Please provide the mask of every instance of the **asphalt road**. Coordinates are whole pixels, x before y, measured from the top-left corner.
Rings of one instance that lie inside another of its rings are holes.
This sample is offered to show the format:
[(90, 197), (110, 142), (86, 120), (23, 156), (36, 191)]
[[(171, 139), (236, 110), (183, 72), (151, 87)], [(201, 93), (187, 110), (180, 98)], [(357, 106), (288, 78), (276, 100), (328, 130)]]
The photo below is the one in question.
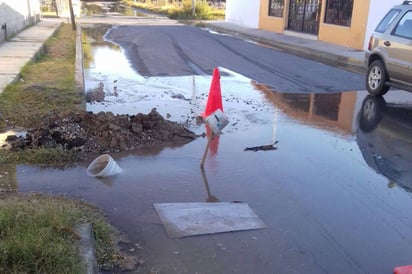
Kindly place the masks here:
[(224, 67), (248, 77), (258, 82), (271, 86), (275, 91), (284, 92), (304, 92), (317, 93), (351, 91), (364, 89), (363, 75), (357, 74), (292, 55), (287, 53), (257, 44), (251, 41), (245, 41), (238, 38), (211, 32), (205, 29), (184, 25), (152, 25), (138, 25), (120, 26), (112, 29), (106, 37), (124, 48), (133, 66), (141, 75), (148, 76), (212, 75), (213, 68), (220, 66)]

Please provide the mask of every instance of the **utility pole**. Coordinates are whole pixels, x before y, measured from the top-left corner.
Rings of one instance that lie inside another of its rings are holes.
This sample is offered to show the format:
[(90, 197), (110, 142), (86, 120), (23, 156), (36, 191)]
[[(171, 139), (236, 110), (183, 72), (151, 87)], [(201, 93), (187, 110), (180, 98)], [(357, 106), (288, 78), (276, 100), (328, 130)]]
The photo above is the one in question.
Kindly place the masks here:
[(196, 12), (195, 7), (196, 9), (196, 0), (192, 0), (192, 16), (195, 17), (196, 16)]
[(73, 9), (72, 0), (69, 0), (70, 18), (71, 16), (72, 30), (74, 31), (76, 30), (76, 26), (74, 13)]

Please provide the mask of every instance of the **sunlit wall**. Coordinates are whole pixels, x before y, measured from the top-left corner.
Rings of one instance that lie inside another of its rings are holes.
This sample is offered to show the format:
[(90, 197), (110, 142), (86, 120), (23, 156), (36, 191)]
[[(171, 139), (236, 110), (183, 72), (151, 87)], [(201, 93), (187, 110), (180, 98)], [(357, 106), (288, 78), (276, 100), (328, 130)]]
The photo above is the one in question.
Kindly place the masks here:
[(40, 18), (40, 0), (0, 0), (0, 24), (2, 27), (0, 30), (0, 42), (6, 39), (6, 33), (8, 38), (17, 33), (26, 27), (35, 24)]
[(226, 0), (226, 5), (225, 20), (233, 23), (252, 28), (258, 28), (259, 20), (259, 16), (260, 0)]

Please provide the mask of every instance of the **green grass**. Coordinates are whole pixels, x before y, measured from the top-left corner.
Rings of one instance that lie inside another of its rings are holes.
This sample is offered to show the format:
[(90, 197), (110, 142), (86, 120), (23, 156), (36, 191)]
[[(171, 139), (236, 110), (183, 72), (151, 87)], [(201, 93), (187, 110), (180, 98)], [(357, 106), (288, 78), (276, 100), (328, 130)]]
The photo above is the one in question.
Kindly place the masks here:
[[(0, 95), (0, 131), (15, 127), (28, 129), (38, 127), (43, 117), (51, 112), (64, 113), (84, 108), (84, 94), (75, 88), (75, 40), (76, 34), (71, 28), (71, 24), (63, 24), (53, 36), (46, 42), (42, 51), (30, 62), (23, 67), (20, 73), (21, 79), (15, 83), (8, 85)], [(25, 163), (43, 165), (49, 165), (57, 162), (66, 163), (75, 161), (81, 156), (74, 153), (56, 149), (38, 149), (19, 151), (8, 151), (0, 149), (0, 164), (11, 163)]]
[(46, 42), (43, 51), (37, 55), (35, 59), (24, 66), (20, 73), (21, 79), (15, 83), (8, 85), (0, 95), (0, 131), (4, 130), (9, 127), (19, 127), (28, 128), (37, 126), (43, 116), (52, 111), (61, 112), (82, 108), (83, 100), (83, 94), (76, 89), (74, 77), (75, 71), (75, 33), (69, 24), (63, 24), (59, 29), (57, 33)]
[(92, 224), (95, 233), (98, 259), (100, 264), (112, 264), (111, 260), (114, 256), (115, 252), (112, 238), (113, 230), (106, 222), (97, 209), (84, 203), (59, 197), (49, 197), (38, 195), (12, 195), (0, 200), (0, 273), (83, 273), (77, 245), (79, 238), (74, 228), (78, 223), (87, 222)]
[(225, 18), (225, 9), (219, 9), (209, 6), (206, 0), (197, 0), (195, 9), (196, 13), (194, 17), (192, 14), (192, 4), (191, 0), (183, 0), (182, 4), (174, 3), (169, 4), (164, 1), (160, 1), (156, 2), (147, 1), (144, 3), (136, 2), (129, 0), (122, 0), (123, 3), (133, 7), (150, 11), (156, 13), (165, 15), (172, 19), (181, 20), (221, 20)]
[(8, 150), (0, 150), (0, 165), (13, 164), (34, 164), (40, 166), (70, 166), (74, 163), (78, 161), (82, 160), (84, 155), (79, 152), (69, 150), (65, 150), (60, 148), (39, 148), (35, 149), (29, 149), (12, 151)]

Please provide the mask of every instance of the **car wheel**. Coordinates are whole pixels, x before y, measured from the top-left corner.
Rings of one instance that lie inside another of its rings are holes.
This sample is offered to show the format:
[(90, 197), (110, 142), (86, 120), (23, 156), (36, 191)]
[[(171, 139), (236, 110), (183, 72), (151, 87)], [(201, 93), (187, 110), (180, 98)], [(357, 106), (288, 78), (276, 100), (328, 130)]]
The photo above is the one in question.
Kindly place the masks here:
[(362, 106), (362, 108), (360, 114), (360, 121), (359, 125), (361, 130), (365, 132), (369, 132), (376, 128), (376, 127), (381, 119), (385, 106), (386, 103), (383, 97), (376, 97), (368, 95), (364, 100)]
[(385, 67), (382, 62), (383, 61), (377, 60), (375, 60), (369, 67), (367, 72), (366, 83), (367, 89), (370, 94), (376, 96), (380, 96), (386, 94), (390, 87), (384, 83), (388, 80), (388, 76)]

